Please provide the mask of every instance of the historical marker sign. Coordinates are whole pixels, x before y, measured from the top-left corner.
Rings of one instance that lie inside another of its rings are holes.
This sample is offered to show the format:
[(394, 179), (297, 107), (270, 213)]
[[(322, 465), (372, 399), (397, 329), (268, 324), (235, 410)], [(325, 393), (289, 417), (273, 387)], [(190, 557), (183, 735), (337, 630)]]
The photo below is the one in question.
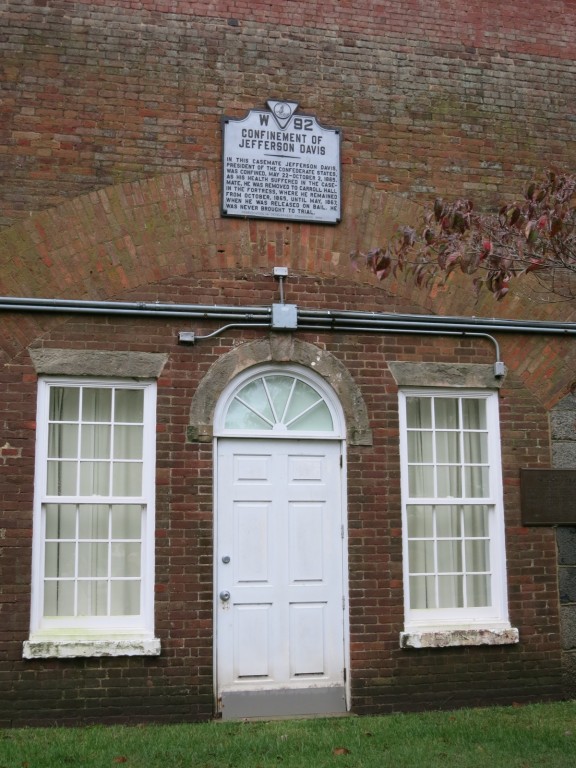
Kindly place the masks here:
[(280, 219), (328, 223), (338, 223), (341, 217), (340, 131), (321, 126), (313, 116), (296, 114), (298, 104), (294, 102), (268, 101), (269, 110), (251, 110), (244, 119), (223, 118), (223, 174), (222, 213), (227, 216)]

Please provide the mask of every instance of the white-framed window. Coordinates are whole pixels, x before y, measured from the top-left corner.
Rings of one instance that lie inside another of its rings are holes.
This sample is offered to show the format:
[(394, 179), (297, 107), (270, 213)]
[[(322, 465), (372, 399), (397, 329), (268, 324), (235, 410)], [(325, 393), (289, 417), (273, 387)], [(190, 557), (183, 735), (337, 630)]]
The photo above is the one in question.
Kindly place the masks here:
[[(405, 632), (440, 632), (444, 630), (493, 630), (497, 633), (510, 628), (507, 612), (506, 576), (498, 400), (497, 392), (490, 391), (426, 389), (400, 390), (400, 440), (401, 456), (405, 614)], [(515, 642), (518, 637), (508, 635), (493, 642)], [(474, 642), (490, 642), (477, 635)]]
[[(69, 649), (45, 655), (94, 655), (98, 653), (150, 653), (159, 651), (153, 627), (156, 383), (124, 380), (41, 378), (38, 387), (35, 499), (33, 531), (33, 574), (30, 641), (25, 646), (25, 656), (35, 656), (52, 643), (72, 643), (78, 652)], [(82, 653), (82, 643), (90, 644)]]

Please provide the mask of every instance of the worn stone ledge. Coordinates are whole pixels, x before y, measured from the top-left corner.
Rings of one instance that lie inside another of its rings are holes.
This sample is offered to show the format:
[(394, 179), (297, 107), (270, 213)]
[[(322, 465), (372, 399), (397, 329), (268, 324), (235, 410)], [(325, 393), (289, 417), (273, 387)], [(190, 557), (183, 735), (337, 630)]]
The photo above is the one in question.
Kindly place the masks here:
[(91, 641), (63, 640), (42, 640), (24, 641), (23, 646), (23, 658), (28, 659), (55, 658), (103, 657), (120, 656), (160, 656), (161, 644), (159, 639), (154, 638), (150, 640), (95, 640)]
[(117, 377), (140, 379), (158, 379), (168, 359), (168, 354), (160, 353), (85, 350), (55, 349), (36, 349), (30, 348), (29, 352), (37, 374), (51, 375)]
[(485, 364), (470, 364), (410, 362), (390, 362), (388, 366), (398, 386), (415, 386), (426, 387), (430, 386), (481, 389), (499, 389), (502, 385), (504, 377), (495, 377), (493, 365)]
[(519, 630), (514, 628), (506, 629), (459, 629), (413, 632), (401, 632), (400, 637), (400, 647), (404, 649), (416, 649), (489, 645), (502, 645), (515, 644), (519, 642)]

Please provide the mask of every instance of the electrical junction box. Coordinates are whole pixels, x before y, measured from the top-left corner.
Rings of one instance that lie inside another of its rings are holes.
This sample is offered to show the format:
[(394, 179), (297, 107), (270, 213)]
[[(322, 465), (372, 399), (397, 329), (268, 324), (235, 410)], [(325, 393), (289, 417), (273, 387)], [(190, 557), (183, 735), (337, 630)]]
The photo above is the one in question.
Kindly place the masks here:
[(292, 304), (272, 304), (272, 328), (278, 330), (291, 330), (297, 328), (297, 306)]

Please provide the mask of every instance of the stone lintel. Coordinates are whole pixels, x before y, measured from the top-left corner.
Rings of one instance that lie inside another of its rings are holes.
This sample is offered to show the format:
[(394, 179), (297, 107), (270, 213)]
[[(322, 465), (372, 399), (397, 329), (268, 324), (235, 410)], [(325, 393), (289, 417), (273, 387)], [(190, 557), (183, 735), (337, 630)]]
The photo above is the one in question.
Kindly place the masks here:
[(495, 377), (493, 365), (487, 364), (466, 364), (411, 362), (389, 362), (388, 366), (398, 386), (461, 388), (480, 389), (500, 389), (505, 377)]
[(126, 351), (76, 350), (70, 349), (30, 348), (29, 353), (37, 373), (47, 375), (86, 376), (143, 379), (158, 379), (168, 358), (168, 354)]

